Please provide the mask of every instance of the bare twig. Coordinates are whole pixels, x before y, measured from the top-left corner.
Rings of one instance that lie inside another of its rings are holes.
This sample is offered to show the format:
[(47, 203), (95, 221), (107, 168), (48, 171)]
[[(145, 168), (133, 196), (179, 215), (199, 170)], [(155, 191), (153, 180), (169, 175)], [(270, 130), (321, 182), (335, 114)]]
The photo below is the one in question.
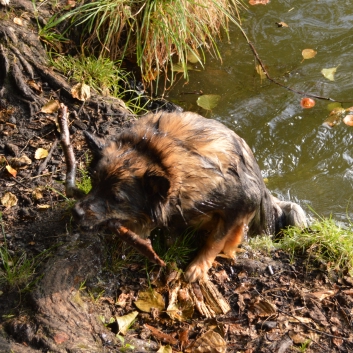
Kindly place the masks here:
[(65, 159), (67, 168), (66, 177), (66, 194), (68, 197), (72, 197), (76, 199), (82, 198), (85, 194), (84, 192), (76, 187), (75, 176), (76, 178), (76, 161), (72, 146), (70, 142), (70, 138), (68, 126), (67, 115), (67, 107), (61, 102), (58, 117), (58, 123), (60, 127), (60, 132), (61, 144), (65, 155)]
[(149, 239), (143, 239), (135, 233), (123, 226), (116, 220), (110, 220), (107, 225), (109, 229), (120, 237), (124, 241), (133, 247), (146, 257), (152, 262), (157, 264), (161, 266), (166, 266), (165, 262), (159, 258), (159, 257), (155, 252), (152, 247), (151, 243)]

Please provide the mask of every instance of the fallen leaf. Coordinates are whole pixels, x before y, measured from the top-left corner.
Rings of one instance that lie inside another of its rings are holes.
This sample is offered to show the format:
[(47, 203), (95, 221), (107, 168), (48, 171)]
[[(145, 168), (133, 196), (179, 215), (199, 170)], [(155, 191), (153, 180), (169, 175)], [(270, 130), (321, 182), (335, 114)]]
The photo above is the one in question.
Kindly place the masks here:
[(284, 22), (276, 22), (277, 26), (280, 27), (290, 27)]
[(301, 107), (305, 109), (309, 109), (315, 106), (315, 100), (311, 98), (305, 97), (303, 98), (302, 98), (300, 103)]
[(249, 4), (252, 5), (258, 5), (260, 4), (265, 5), (271, 1), (269, 0), (249, 0)]
[(333, 103), (328, 103), (327, 106), (327, 110), (331, 111), (336, 108), (342, 108), (342, 106), (340, 102), (331, 102)]
[(40, 93), (38, 94), (42, 93), (42, 87), (39, 85), (33, 80), (29, 80), (28, 79), (27, 84), (38, 93)]
[(185, 70), (189, 71), (191, 70), (196, 71), (200, 71), (198, 70), (194, 70), (193, 66), (192, 66), (188, 64), (187, 65), (179, 63), (176, 63), (172, 65), (172, 71), (175, 72), (179, 72), (181, 73), (185, 71)]
[(309, 295), (314, 297), (320, 301), (328, 297), (331, 297), (337, 293), (337, 291), (335, 290), (330, 290), (326, 289), (328, 290), (324, 290), (316, 292), (310, 293)]
[(317, 53), (318, 52), (312, 49), (306, 49), (302, 50), (302, 52), (303, 60), (310, 59), (315, 57)]
[(227, 346), (225, 341), (219, 334), (212, 330), (209, 330), (195, 341), (192, 352), (195, 353), (225, 353), (227, 349)]
[(258, 74), (259, 74), (261, 79), (265, 79), (267, 77), (265, 71), (263, 70), (261, 65), (259, 64), (257, 65), (256, 66), (256, 70)]
[(21, 18), (15, 17), (13, 20), (14, 23), (18, 25), (23, 26), (23, 22)]
[(324, 122), (323, 125), (325, 125), (331, 128), (341, 123), (342, 118), (345, 114), (345, 109), (341, 107), (337, 107), (337, 108), (332, 109), (328, 117)]
[(191, 63), (195, 64), (201, 61), (200, 60), (198, 53), (194, 51), (189, 50), (187, 54), (187, 60)]
[(159, 310), (164, 310), (165, 306), (165, 303), (162, 295), (154, 290), (148, 290), (150, 291), (141, 292), (139, 293), (138, 300), (135, 301), (135, 305), (141, 310), (145, 312), (150, 312), (152, 308), (155, 308)]
[(23, 155), (20, 157), (9, 158), (8, 161), (12, 168), (24, 169), (25, 168), (29, 165), (33, 164), (32, 163), (31, 159), (25, 155)]
[(171, 346), (167, 345), (168, 346), (162, 346), (158, 349), (157, 353), (172, 353), (172, 349)]
[(81, 101), (85, 101), (90, 98), (90, 86), (89, 86), (84, 83), (79, 83), (72, 87), (71, 91), (72, 97), (77, 99)]
[(344, 123), (349, 126), (353, 126), (353, 115), (349, 114), (345, 116), (343, 120)]
[(14, 177), (16, 177), (17, 173), (17, 170), (13, 168), (9, 165), (8, 166), (7, 164), (6, 169), (8, 172), (9, 173)]
[(138, 311), (134, 311), (126, 315), (120, 317), (116, 317), (116, 322), (118, 323), (119, 331), (120, 334), (125, 335), (133, 322), (138, 315)]
[(17, 205), (18, 200), (16, 196), (10, 192), (6, 192), (1, 199), (1, 204), (7, 208), (13, 207), (13, 206)]
[(176, 345), (178, 342), (178, 340), (171, 335), (169, 334), (167, 334), (152, 326), (147, 324), (144, 324), (144, 327), (151, 331), (151, 333), (154, 337), (157, 340), (163, 342), (168, 343), (172, 345)]
[(35, 152), (35, 159), (42, 159), (47, 157), (48, 155), (48, 150), (42, 148), (38, 148)]
[(339, 65), (336, 67), (335, 67), (327, 69), (322, 69), (321, 72), (324, 77), (331, 81), (334, 81), (334, 75), (336, 72)]
[(43, 188), (44, 187), (39, 187), (35, 188), (32, 192), (32, 196), (35, 200), (39, 200), (43, 198), (43, 192), (42, 194)]
[(197, 105), (201, 107), (206, 110), (211, 110), (217, 106), (220, 100), (221, 96), (213, 94), (209, 94), (207, 95), (203, 95), (197, 98)]
[(49, 209), (50, 207), (50, 205), (46, 204), (42, 204), (40, 205), (41, 204), (37, 205), (37, 208), (41, 210)]
[(51, 114), (57, 112), (60, 107), (60, 104), (58, 100), (50, 100), (49, 102), (44, 105), (41, 109), (41, 112), (44, 113)]

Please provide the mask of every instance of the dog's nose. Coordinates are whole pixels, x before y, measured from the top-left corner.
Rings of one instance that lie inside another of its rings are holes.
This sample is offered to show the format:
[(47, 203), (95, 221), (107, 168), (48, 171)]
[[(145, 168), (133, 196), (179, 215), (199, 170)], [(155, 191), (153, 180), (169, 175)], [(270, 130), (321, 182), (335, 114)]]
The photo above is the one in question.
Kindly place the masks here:
[(73, 217), (78, 221), (79, 221), (84, 217), (85, 213), (84, 209), (79, 206), (79, 204), (76, 204), (72, 210)]

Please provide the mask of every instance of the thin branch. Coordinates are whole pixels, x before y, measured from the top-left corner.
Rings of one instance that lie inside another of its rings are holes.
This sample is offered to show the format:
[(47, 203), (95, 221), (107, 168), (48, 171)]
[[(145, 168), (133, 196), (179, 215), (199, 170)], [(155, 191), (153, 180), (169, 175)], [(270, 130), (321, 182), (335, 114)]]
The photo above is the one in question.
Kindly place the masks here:
[(58, 122), (60, 129), (60, 136), (62, 148), (64, 152), (67, 169), (66, 176), (66, 184), (65, 182), (66, 190), (66, 194), (68, 197), (72, 197), (76, 199), (82, 198), (85, 194), (83, 191), (77, 188), (75, 180), (76, 176), (76, 161), (72, 146), (70, 142), (70, 136), (68, 126), (67, 111), (67, 107), (61, 102), (58, 117)]

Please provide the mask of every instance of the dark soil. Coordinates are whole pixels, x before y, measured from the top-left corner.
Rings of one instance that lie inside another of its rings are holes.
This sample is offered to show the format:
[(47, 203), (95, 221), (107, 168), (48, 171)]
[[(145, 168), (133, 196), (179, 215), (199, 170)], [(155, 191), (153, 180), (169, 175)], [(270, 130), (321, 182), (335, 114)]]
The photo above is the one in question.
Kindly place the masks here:
[[(0, 199), (11, 193), (17, 201), (12, 204), (4, 202), (0, 206), (2, 215), (0, 241), (1, 250), (12, 258), (0, 260), (0, 352), (111, 352), (128, 351), (134, 345), (134, 352), (157, 351), (161, 345), (170, 345), (175, 352), (353, 352), (353, 279), (309, 262), (304, 258), (297, 258), (292, 264), (287, 254), (278, 251), (267, 255), (256, 253), (244, 246), (245, 250), (234, 263), (221, 258), (210, 271), (210, 279), (232, 308), (228, 313), (206, 318), (196, 310), (183, 321), (171, 320), (164, 309), (142, 312), (134, 306), (139, 292), (153, 289), (161, 294), (167, 306), (176, 281), (171, 279), (176, 271), (164, 272), (130, 251), (110, 234), (100, 231), (93, 234), (82, 233), (72, 221), (70, 213), (72, 202), (64, 197), (65, 161), (58, 139), (55, 114), (40, 113), (40, 108), (50, 99), (54, 98), (70, 107), (70, 133), (79, 167), (85, 168), (88, 155), (82, 132), (88, 130), (104, 136), (114, 134), (133, 120), (121, 101), (94, 96), (84, 105), (71, 97), (69, 83), (62, 77), (48, 68), (46, 55), (36, 33), (36, 24), (30, 0), (12, 1), (10, 9), (0, 6)], [(123, 340), (117, 338), (118, 326), (114, 319), (138, 310), (138, 316)], [(39, 147), (51, 152), (47, 159), (35, 159), (35, 153)], [(17, 274), (12, 283), (8, 282), (4, 264)], [(43, 6), (41, 16), (48, 16), (54, 12), (55, 7)], [(28, 79), (34, 80), (42, 89), (38, 91), (29, 86)], [(14, 17), (25, 19), (25, 26), (14, 25)], [(16, 269), (27, 269), (22, 279)], [(194, 292), (203, 297), (199, 287), (195, 284)]]

